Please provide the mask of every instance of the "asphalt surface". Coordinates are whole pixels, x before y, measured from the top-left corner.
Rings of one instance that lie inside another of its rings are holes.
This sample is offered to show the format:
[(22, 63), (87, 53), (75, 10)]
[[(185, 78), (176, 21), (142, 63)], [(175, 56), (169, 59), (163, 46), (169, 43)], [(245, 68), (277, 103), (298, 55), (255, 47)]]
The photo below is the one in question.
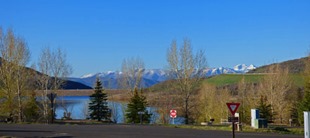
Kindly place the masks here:
[[(0, 138), (7, 136), (11, 137), (24, 138), (70, 138), (74, 137), (89, 138), (102, 138), (100, 137), (109, 138), (232, 138), (232, 133), (225, 131), (211, 131), (188, 129), (174, 128), (159, 126), (133, 125), (57, 125), (33, 124), (29, 125), (13, 124), (0, 124)], [(289, 135), (268, 134), (258, 133), (244, 133), (236, 132), (236, 138), (303, 138), (303, 136)]]

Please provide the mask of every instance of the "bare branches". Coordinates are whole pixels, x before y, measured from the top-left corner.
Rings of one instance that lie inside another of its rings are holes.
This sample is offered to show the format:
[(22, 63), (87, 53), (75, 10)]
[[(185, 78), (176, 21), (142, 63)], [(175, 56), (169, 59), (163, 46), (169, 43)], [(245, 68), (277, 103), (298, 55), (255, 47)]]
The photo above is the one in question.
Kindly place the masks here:
[[(45, 75), (42, 76), (44, 80), (45, 84), (45, 88), (47, 88), (46, 84), (47, 85), (52, 85), (52, 87), (54, 90), (58, 90), (59, 89), (62, 84), (63, 86), (64, 81), (72, 72), (72, 67), (67, 63), (66, 59), (66, 55), (59, 47), (57, 50), (53, 51), (48, 47), (47, 47), (41, 51), (41, 54), (38, 61), (38, 67), (40, 72)], [(53, 78), (51, 83), (46, 83), (48, 82), (50, 77), (52, 77)]]
[(280, 68), (279, 65), (273, 65), (275, 66), (271, 66), (268, 70), (268, 73), (263, 79), (261, 83), (260, 82), (259, 94), (263, 96), (267, 96), (267, 103), (271, 105), (272, 113), (273, 114), (275, 114), (275, 118), (279, 119), (278, 123), (283, 123), (283, 119), (288, 120), (289, 116), (289, 110), (290, 104), (292, 104), (287, 101), (287, 96), (292, 87), (292, 81), (290, 77), (289, 72), (287, 68)]
[(184, 101), (182, 106), (184, 111), (185, 119), (187, 125), (188, 123), (190, 111), (193, 105), (192, 98), (196, 98), (193, 95), (195, 94), (199, 86), (199, 84), (204, 75), (202, 69), (206, 67), (206, 59), (203, 51), (199, 51), (195, 56), (193, 53), (190, 40), (188, 39), (184, 39), (183, 41), (183, 45), (179, 48), (178, 48), (175, 40), (172, 41), (171, 46), (168, 50), (167, 55), (167, 61), (169, 65), (170, 73), (170, 77), (176, 81), (174, 88), (176, 91), (180, 93), (181, 100)]
[(142, 59), (138, 58), (127, 58), (129, 59), (124, 59), (122, 65), (122, 76), (120, 84), (121, 84), (123, 89), (128, 89), (132, 90), (135, 88), (139, 88), (143, 87), (141, 85), (142, 77), (144, 70), (144, 63)]
[(48, 100), (46, 97), (48, 90), (53, 89), (55, 93), (64, 83), (66, 78), (67, 77), (72, 73), (72, 69), (70, 65), (67, 63), (66, 59), (66, 55), (62, 50), (58, 48), (56, 51), (52, 51), (49, 47), (45, 47), (47, 48), (42, 49), (41, 54), (38, 61), (38, 69), (42, 74), (37, 76), (37, 82), (39, 85), (39, 90), (42, 90), (41, 95), (43, 97), (42, 101), (44, 118), (48, 121), (48, 110), (49, 112), (48, 104)]

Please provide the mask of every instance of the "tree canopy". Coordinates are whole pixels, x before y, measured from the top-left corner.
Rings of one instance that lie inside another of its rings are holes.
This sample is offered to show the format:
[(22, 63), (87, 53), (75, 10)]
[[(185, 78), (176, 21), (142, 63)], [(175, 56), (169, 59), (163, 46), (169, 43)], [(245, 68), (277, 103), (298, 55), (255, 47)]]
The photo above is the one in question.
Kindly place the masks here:
[(151, 114), (148, 113), (147, 108), (148, 104), (147, 103), (146, 98), (143, 94), (143, 93), (142, 89), (139, 94), (138, 91), (138, 90), (136, 87), (134, 90), (134, 93), (130, 100), (128, 105), (127, 106), (126, 114), (127, 122), (130, 123), (139, 123), (141, 121), (140, 114), (142, 118), (143, 123), (144, 122), (149, 123), (150, 121)]
[(110, 120), (110, 109), (108, 108), (107, 95), (104, 91), (102, 84), (99, 78), (97, 78), (96, 83), (94, 90), (94, 92), (90, 97), (91, 102), (89, 103), (90, 119), (97, 120), (97, 121), (101, 121), (106, 120), (104, 121)]

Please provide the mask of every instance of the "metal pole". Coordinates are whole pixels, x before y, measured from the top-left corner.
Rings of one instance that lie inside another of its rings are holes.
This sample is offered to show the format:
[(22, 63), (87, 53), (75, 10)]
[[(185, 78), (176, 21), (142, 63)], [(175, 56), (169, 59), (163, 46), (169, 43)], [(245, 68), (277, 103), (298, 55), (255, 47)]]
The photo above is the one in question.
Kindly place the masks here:
[(233, 134), (233, 138), (235, 138), (235, 118), (233, 114), (232, 117), (232, 124)]
[(51, 97), (51, 105), (52, 111), (51, 109), (52, 113), (51, 115), (52, 119), (51, 117), (51, 122), (53, 125), (54, 121), (54, 96), (52, 92)]
[(172, 124), (174, 125), (175, 124), (174, 119), (175, 118), (172, 118), (173, 120)]
[(143, 120), (142, 119), (142, 114), (140, 112), (140, 123), (141, 125)]

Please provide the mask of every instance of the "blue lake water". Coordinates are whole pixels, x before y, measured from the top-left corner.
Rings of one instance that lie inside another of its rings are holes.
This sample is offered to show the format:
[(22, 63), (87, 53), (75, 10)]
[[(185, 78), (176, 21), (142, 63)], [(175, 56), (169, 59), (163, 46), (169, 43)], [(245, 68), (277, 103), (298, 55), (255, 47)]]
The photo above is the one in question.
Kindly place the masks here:
[[(66, 111), (71, 113), (71, 118), (74, 119), (86, 119), (88, 116), (88, 106), (90, 101), (90, 97), (88, 96), (61, 96), (56, 98), (56, 109), (55, 114), (56, 112), (56, 118), (59, 119), (63, 118), (65, 110)], [(111, 110), (112, 114), (112, 120), (117, 123), (122, 123), (126, 122), (124, 117), (127, 106), (128, 105), (117, 102), (108, 102), (108, 105)], [(156, 108), (150, 107), (146, 109), (152, 114), (151, 121), (152, 124), (156, 123), (156, 120), (160, 117), (158, 113), (156, 112)], [(184, 122), (184, 118), (179, 117), (175, 120), (175, 124), (181, 124)]]

